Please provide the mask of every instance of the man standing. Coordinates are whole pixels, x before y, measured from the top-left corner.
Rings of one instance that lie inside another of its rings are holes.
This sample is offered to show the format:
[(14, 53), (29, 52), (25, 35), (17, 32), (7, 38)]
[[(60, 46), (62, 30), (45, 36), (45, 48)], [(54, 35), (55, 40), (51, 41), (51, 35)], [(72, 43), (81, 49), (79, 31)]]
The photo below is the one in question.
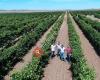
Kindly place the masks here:
[(57, 42), (56, 47), (57, 45), (57, 56), (61, 55), (60, 54), (61, 46), (60, 42)]
[(62, 44), (61, 46), (60, 55), (60, 59), (63, 60), (64, 60), (65, 48)]
[(55, 54), (55, 47), (56, 47), (54, 43), (51, 45), (51, 53), (50, 58), (52, 58)]
[(57, 42), (55, 46), (55, 55), (59, 56), (61, 48), (61, 46), (60, 42)]

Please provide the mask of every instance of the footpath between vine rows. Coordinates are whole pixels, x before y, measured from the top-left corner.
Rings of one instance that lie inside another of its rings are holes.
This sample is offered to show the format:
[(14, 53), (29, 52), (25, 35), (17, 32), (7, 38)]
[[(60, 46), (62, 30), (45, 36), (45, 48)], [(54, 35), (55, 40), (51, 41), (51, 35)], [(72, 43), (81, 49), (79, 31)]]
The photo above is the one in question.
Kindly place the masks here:
[[(72, 80), (72, 74), (70, 70), (70, 64), (68, 64), (68, 62), (61, 61), (59, 58), (60, 57), (55, 56), (57, 57), (55, 57), (49, 61), (49, 63), (46, 67), (45, 69), (44, 67), (44, 76), (42, 80)], [(67, 20), (67, 16), (65, 13), (64, 19), (59, 32), (58, 31), (58, 36), (56, 40), (57, 43), (58, 41), (62, 43), (60, 44), (63, 44), (66, 48), (69, 44), (68, 31)]]
[(6, 80), (10, 80), (10, 76), (11, 76), (13, 72), (18, 71), (19, 71), (23, 68), (30, 62), (32, 61), (32, 58), (33, 54), (32, 56), (33, 51), (37, 46), (40, 47), (42, 46), (42, 44), (44, 41), (47, 35), (50, 31), (52, 29), (52, 25), (44, 34), (39, 40), (36, 44), (36, 45), (31, 48), (31, 50), (29, 50), (29, 52), (23, 57), (22, 61), (18, 62), (14, 67), (4, 78)]
[(82, 50), (83, 50), (83, 53), (87, 61), (87, 65), (88, 63), (90, 67), (94, 68), (94, 69), (96, 73), (96, 79), (94, 80), (100, 80), (100, 58), (96, 53), (93, 47), (87, 39), (83, 33), (80, 29), (79, 27), (75, 22), (71, 15), (70, 14), (71, 19), (76, 31), (80, 38)]

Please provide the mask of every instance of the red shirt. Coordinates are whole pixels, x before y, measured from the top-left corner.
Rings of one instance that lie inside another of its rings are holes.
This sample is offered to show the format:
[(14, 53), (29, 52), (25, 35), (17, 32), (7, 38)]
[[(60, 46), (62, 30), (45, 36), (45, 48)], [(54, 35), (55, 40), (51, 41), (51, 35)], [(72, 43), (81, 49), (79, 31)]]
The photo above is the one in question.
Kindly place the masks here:
[(70, 54), (72, 53), (72, 49), (71, 48), (67, 48), (65, 49), (69, 55)]

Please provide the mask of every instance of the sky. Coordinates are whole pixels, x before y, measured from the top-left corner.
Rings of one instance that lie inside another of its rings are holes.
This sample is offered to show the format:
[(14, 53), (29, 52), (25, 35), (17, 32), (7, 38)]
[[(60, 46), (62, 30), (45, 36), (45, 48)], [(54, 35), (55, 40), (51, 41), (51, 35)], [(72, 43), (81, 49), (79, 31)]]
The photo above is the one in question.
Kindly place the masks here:
[(95, 9), (96, 9), (100, 8), (100, 0), (0, 0), (0, 10), (61, 10), (65, 9), (63, 10), (70, 9), (74, 10), (83, 9), (92, 9), (90, 8)]

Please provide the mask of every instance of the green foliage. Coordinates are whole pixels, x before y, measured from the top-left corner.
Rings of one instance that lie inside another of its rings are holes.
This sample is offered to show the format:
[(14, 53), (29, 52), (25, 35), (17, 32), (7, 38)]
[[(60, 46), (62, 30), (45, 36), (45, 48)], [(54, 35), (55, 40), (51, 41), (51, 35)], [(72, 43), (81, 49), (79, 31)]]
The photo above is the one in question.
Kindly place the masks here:
[[(0, 74), (1, 76), (5, 75), (7, 71), (8, 71), (13, 68), (11, 67), (17, 62), (21, 60), (22, 58), (33, 45), (35, 45), (35, 44), (44, 33), (44, 32), (48, 30), (54, 22), (51, 21), (53, 20), (57, 20), (57, 19), (61, 14), (62, 13), (58, 13), (56, 16), (56, 12), (53, 16), (53, 13), (45, 13), (43, 14), (42, 15), (42, 16), (46, 16), (45, 17), (41, 23), (37, 23), (39, 24), (31, 31), (27, 33), (24, 33), (20, 39), (18, 40), (16, 44), (9, 46), (11, 47), (5, 48), (2, 52), (1, 50), (0, 57), (0, 71), (1, 69)], [(56, 17), (53, 17), (54, 16)]]
[[(51, 21), (55, 21), (58, 17), (60, 14), (61, 13), (53, 13), (55, 14), (51, 13), (37, 13), (39, 14), (34, 13), (28, 14), (28, 13), (26, 14), (11, 14), (13, 15), (9, 14), (7, 14), (3, 15), (5, 14), (0, 14), (0, 19), (1, 17), (0, 21), (1, 21), (0, 25), (1, 29), (0, 27), (0, 47), (1, 47), (5, 46), (6, 48), (16, 43), (14, 40), (19, 37), (22, 36), (24, 36), (22, 35), (30, 32), (30, 31), (34, 31), (34, 28), (38, 26), (41, 23), (45, 25), (50, 22), (51, 23), (47, 26), (52, 25), (53, 22)], [(1, 27), (2, 25), (4, 27)], [(3, 23), (4, 23), (5, 24), (1, 24)], [(2, 21), (6, 21), (4, 22)]]
[[(55, 42), (57, 35), (60, 28), (60, 26), (63, 20), (63, 16), (57, 20), (52, 27), (52, 31), (51, 29), (50, 33), (48, 33), (47, 37), (42, 46), (42, 50), (43, 49), (45, 53), (40, 57), (42, 58), (37, 58), (37, 60), (34, 56), (33, 58), (31, 63), (30, 63), (23, 69), (19, 72), (15, 72), (12, 76), (12, 80), (41, 80), (41, 79), (43, 75), (43, 69), (48, 62), (49, 58), (50, 51), (50, 47), (54, 40)], [(34, 63), (36, 64), (33, 64)]]
[(98, 31), (99, 33), (100, 31), (100, 22), (91, 20), (91, 19), (84, 17), (86, 16), (79, 15), (78, 17), (83, 20), (88, 24), (92, 26), (90, 27), (92, 27)]
[(72, 48), (73, 50), (72, 57), (73, 55), (71, 68), (72, 70), (73, 76), (73, 80), (94, 80), (95, 76), (95, 72), (91, 69), (90, 69), (86, 63), (86, 61), (83, 55), (82, 49), (80, 45), (81, 45), (79, 38), (79, 37), (76, 32), (73, 25), (69, 16), (68, 17), (68, 26), (69, 30), (68, 28), (69, 33), (69, 37), (70, 45)]
[(83, 32), (88, 39), (91, 43), (97, 52), (99, 56), (100, 54), (99, 55), (100, 48), (100, 33), (94, 29), (91, 25), (91, 24), (86, 23), (83, 18), (81, 20), (80, 15), (79, 17), (77, 13), (77, 17), (75, 14), (74, 17), (75, 21), (76, 21)]

